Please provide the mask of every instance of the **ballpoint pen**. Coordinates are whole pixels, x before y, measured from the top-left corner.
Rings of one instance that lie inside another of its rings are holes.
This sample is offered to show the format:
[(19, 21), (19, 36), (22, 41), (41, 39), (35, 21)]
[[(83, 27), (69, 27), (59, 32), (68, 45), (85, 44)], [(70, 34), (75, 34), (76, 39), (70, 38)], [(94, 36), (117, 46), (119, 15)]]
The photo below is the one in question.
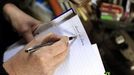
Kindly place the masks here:
[[(43, 43), (29, 48), (24, 51), (28, 53), (35, 52), (37, 50), (39, 50), (37, 49), (45, 46), (53, 45), (52, 44), (56, 42), (46, 42), (48, 43)], [(78, 37), (76, 36), (71, 36), (73, 37), (69, 37), (69, 41), (73, 40), (74, 39)]]

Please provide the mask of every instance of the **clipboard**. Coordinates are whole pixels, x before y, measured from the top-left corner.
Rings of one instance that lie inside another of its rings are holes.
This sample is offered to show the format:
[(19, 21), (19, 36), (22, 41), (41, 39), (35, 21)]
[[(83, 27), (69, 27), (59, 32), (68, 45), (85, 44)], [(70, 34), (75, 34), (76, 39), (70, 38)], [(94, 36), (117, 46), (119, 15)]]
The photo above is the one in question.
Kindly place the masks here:
[[(98, 50), (97, 45), (93, 45), (91, 44), (89, 39), (83, 26), (78, 16), (78, 15), (75, 14), (69, 18), (64, 21), (63, 20), (68, 17), (68, 14), (71, 15), (74, 13), (69, 13), (73, 11), (69, 11), (59, 17), (53, 20), (49, 23), (46, 24), (35, 31), (37, 35), (36, 34), (35, 38), (38, 38), (50, 32), (56, 33), (56, 34), (68, 36), (77, 35), (78, 37), (71, 45), (69, 49), (69, 53), (65, 61), (55, 70), (54, 75), (104, 75), (105, 71), (100, 55)], [(9, 49), (4, 55), (4, 62), (5, 62), (9, 59), (10, 59), (26, 45), (20, 45), (20, 43), (18, 42), (11, 47)], [(14, 54), (11, 56), (12, 52)]]

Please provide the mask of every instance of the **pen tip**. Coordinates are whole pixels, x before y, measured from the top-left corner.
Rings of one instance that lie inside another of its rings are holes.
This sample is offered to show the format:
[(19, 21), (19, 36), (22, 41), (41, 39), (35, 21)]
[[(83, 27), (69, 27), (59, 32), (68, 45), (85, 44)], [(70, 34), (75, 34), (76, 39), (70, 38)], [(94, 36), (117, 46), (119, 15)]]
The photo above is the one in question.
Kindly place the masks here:
[(28, 52), (28, 50), (25, 50), (25, 52)]
[(69, 37), (69, 40), (71, 40), (77, 37), (75, 36), (73, 37)]

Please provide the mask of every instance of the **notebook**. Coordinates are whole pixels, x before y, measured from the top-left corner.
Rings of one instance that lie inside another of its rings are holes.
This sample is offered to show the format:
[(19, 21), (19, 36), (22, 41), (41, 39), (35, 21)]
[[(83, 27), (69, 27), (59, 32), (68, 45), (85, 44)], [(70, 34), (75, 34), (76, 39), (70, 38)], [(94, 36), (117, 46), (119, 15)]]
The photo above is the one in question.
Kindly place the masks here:
[[(69, 11), (57, 18), (52, 21), (51, 22), (44, 25), (38, 29), (37, 29), (36, 33), (38, 33), (38, 35), (36, 35), (36, 39), (37, 38), (41, 36), (45, 35), (50, 32), (52, 32), (60, 35), (64, 35), (69, 37), (74, 35), (78, 37), (74, 40), (70, 42), (69, 47), (69, 53), (67, 57), (63, 63), (55, 70), (54, 75), (104, 75), (105, 71), (102, 61), (100, 56), (99, 51), (96, 44), (92, 45), (81, 22), (78, 16), (79, 15), (74, 15), (71, 17), (67, 17), (70, 15), (72, 15), (72, 11)], [(6, 51), (4, 55), (4, 59), (3, 61), (5, 62), (12, 57), (20, 50), (26, 45), (20, 45), (20, 43), (21, 41), (16, 43)]]

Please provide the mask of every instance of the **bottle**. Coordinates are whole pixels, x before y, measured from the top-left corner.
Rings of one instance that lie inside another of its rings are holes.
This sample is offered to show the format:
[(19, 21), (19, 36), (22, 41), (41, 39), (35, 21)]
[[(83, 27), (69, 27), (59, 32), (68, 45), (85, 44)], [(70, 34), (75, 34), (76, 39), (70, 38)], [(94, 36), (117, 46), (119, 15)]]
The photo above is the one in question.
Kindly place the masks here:
[[(69, 0), (73, 5), (73, 7), (75, 11), (79, 16), (84, 27), (88, 35), (90, 35), (92, 34), (93, 24), (92, 26), (91, 20), (93, 16), (92, 12), (93, 14), (93, 10), (91, 9), (92, 7), (91, 8), (92, 4), (92, 1), (90, 0)], [(90, 37), (91, 36), (89, 36), (89, 37)]]
[(70, 0), (70, 1), (73, 5), (75, 12), (79, 15), (82, 20), (87, 21), (89, 20), (92, 12), (91, 5), (91, 3), (92, 5), (91, 0)]

